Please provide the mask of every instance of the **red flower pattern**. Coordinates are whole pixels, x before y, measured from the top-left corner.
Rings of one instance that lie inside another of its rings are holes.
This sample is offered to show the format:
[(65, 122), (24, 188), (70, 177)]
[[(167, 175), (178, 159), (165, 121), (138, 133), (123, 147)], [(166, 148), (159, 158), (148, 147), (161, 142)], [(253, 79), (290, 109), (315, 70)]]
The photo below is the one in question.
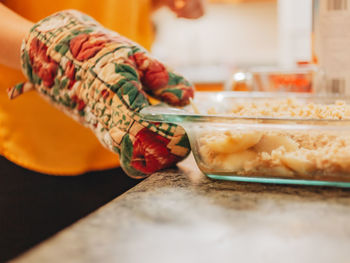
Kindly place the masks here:
[(75, 79), (75, 75), (76, 71), (74, 65), (71, 61), (68, 61), (66, 67), (65, 71), (65, 75), (68, 77), (69, 81), (68, 85), (68, 89), (71, 90), (73, 85), (74, 85), (76, 81)]
[(183, 84), (179, 84), (181, 85), (176, 86), (176, 91), (181, 90), (182, 92), (181, 97), (179, 97), (169, 90), (165, 90), (160, 96), (161, 99), (171, 105), (178, 106), (183, 106), (188, 104), (190, 100), (190, 98), (193, 98), (194, 96), (194, 90), (192, 86), (187, 86)]
[(54, 61), (51, 57), (47, 55), (47, 46), (38, 39), (39, 38), (34, 37), (31, 42), (28, 54), (29, 54), (30, 64), (31, 62), (33, 72), (42, 80), (44, 86), (50, 87), (54, 84), (54, 80), (56, 76), (58, 67), (58, 63)]
[(133, 55), (133, 58), (137, 66), (140, 71), (141, 80), (145, 87), (154, 92), (166, 86), (168, 82), (169, 78), (169, 74), (164, 65), (156, 60), (150, 58), (142, 52), (138, 52)]
[(141, 129), (135, 137), (137, 137), (133, 145), (133, 152), (132, 156), (131, 165), (136, 169), (146, 174), (150, 174), (158, 170), (170, 167), (180, 160), (180, 158), (171, 153), (169, 149), (166, 147), (169, 142), (169, 140), (153, 132), (146, 128)]
[(96, 55), (105, 45), (107, 43), (111, 41), (110, 37), (109, 39), (105, 34), (100, 33), (90, 34), (85, 34), (85, 33), (77, 36), (70, 41), (70, 50), (74, 58), (78, 60), (79, 61), (83, 61), (88, 59)]
[(110, 95), (109, 91), (108, 91), (105, 89), (101, 91), (101, 93), (102, 97), (106, 100), (109, 96)]
[(79, 99), (77, 95), (73, 95), (71, 99), (73, 99), (71, 100), (77, 104), (77, 110), (80, 111), (84, 110), (85, 106), (86, 106), (85, 102), (81, 99)]

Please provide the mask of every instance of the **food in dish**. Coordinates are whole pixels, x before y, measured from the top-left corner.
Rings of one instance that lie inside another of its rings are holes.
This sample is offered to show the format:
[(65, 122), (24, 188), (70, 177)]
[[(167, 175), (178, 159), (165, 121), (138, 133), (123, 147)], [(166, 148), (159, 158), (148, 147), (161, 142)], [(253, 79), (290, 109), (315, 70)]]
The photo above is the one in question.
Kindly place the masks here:
[[(287, 178), (293, 178), (297, 176), (332, 176), (350, 172), (350, 131), (333, 129), (326, 129), (317, 125), (303, 129), (302, 124), (291, 127), (282, 127), (272, 129), (262, 126), (232, 125), (228, 128), (205, 130), (201, 132), (197, 145), (201, 160), (199, 164), (205, 172), (215, 171), (221, 173), (232, 173), (244, 176), (275, 176)], [(343, 101), (338, 101), (330, 105), (303, 102), (292, 99), (273, 99), (268, 101), (245, 101), (241, 103), (235, 103), (228, 114), (232, 116), (243, 117), (262, 117), (308, 119), (313, 120), (350, 120), (350, 106)], [(216, 114), (215, 109), (210, 109), (209, 113)]]

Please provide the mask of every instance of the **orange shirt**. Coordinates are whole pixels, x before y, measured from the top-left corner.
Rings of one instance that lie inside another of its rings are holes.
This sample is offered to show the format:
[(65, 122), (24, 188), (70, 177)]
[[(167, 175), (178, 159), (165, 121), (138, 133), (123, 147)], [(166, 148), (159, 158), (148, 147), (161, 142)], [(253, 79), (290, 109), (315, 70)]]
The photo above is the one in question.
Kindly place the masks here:
[[(115, 167), (119, 165), (118, 157), (103, 147), (89, 129), (85, 128), (40, 98), (36, 92), (30, 92), (12, 101), (7, 98), (6, 89), (10, 86), (24, 80), (24, 75), (20, 72), (0, 65), (0, 154), (17, 164), (29, 169), (48, 174), (69, 175), (79, 174), (91, 170), (97, 170)], [(4, 4), (27, 19), (35, 22), (57, 11), (65, 9), (77, 9), (93, 17), (103, 25), (139, 43), (149, 50), (153, 37), (153, 33), (150, 21), (151, 5), (149, 0), (101, 0), (97, 1), (77, 0), (62, 0), (54, 2), (45, 0), (4, 0)]]

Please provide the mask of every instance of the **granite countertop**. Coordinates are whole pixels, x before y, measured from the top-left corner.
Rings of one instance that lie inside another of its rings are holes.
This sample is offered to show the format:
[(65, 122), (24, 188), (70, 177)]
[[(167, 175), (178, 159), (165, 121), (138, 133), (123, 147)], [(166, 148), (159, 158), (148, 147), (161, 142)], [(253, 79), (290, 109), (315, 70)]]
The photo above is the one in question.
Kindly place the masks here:
[(154, 174), (130, 190), (81, 220), (14, 260), (14, 262), (190, 262), (348, 262), (350, 257), (350, 189), (341, 189), (337, 188), (276, 185), (214, 181), (207, 178), (198, 171), (191, 157), (179, 165), (179, 169), (174, 169)]

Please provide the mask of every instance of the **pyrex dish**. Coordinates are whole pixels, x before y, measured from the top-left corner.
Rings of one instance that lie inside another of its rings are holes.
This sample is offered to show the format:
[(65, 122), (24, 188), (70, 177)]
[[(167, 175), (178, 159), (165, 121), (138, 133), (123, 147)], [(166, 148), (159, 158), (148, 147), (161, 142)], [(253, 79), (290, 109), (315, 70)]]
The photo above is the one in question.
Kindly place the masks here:
[[(341, 107), (350, 103), (350, 98), (346, 98), (317, 96), (308, 94), (255, 92), (197, 92), (194, 101), (195, 107), (189, 105), (182, 109), (174, 108), (161, 104), (145, 108), (141, 112), (144, 119), (150, 121), (175, 123), (182, 126), (186, 131), (189, 137), (192, 151), (198, 166), (203, 173), (209, 177), (215, 179), (269, 183), (320, 185), (350, 187), (350, 119), (339, 120), (298, 117), (271, 117), (245, 116), (233, 117), (229, 112), (236, 105), (247, 105), (253, 102), (261, 102), (268, 103), (289, 98), (303, 105), (308, 105), (312, 103), (323, 106), (337, 102)], [(216, 114), (207, 114), (212, 111)], [(343, 102), (338, 102), (339, 98)]]

